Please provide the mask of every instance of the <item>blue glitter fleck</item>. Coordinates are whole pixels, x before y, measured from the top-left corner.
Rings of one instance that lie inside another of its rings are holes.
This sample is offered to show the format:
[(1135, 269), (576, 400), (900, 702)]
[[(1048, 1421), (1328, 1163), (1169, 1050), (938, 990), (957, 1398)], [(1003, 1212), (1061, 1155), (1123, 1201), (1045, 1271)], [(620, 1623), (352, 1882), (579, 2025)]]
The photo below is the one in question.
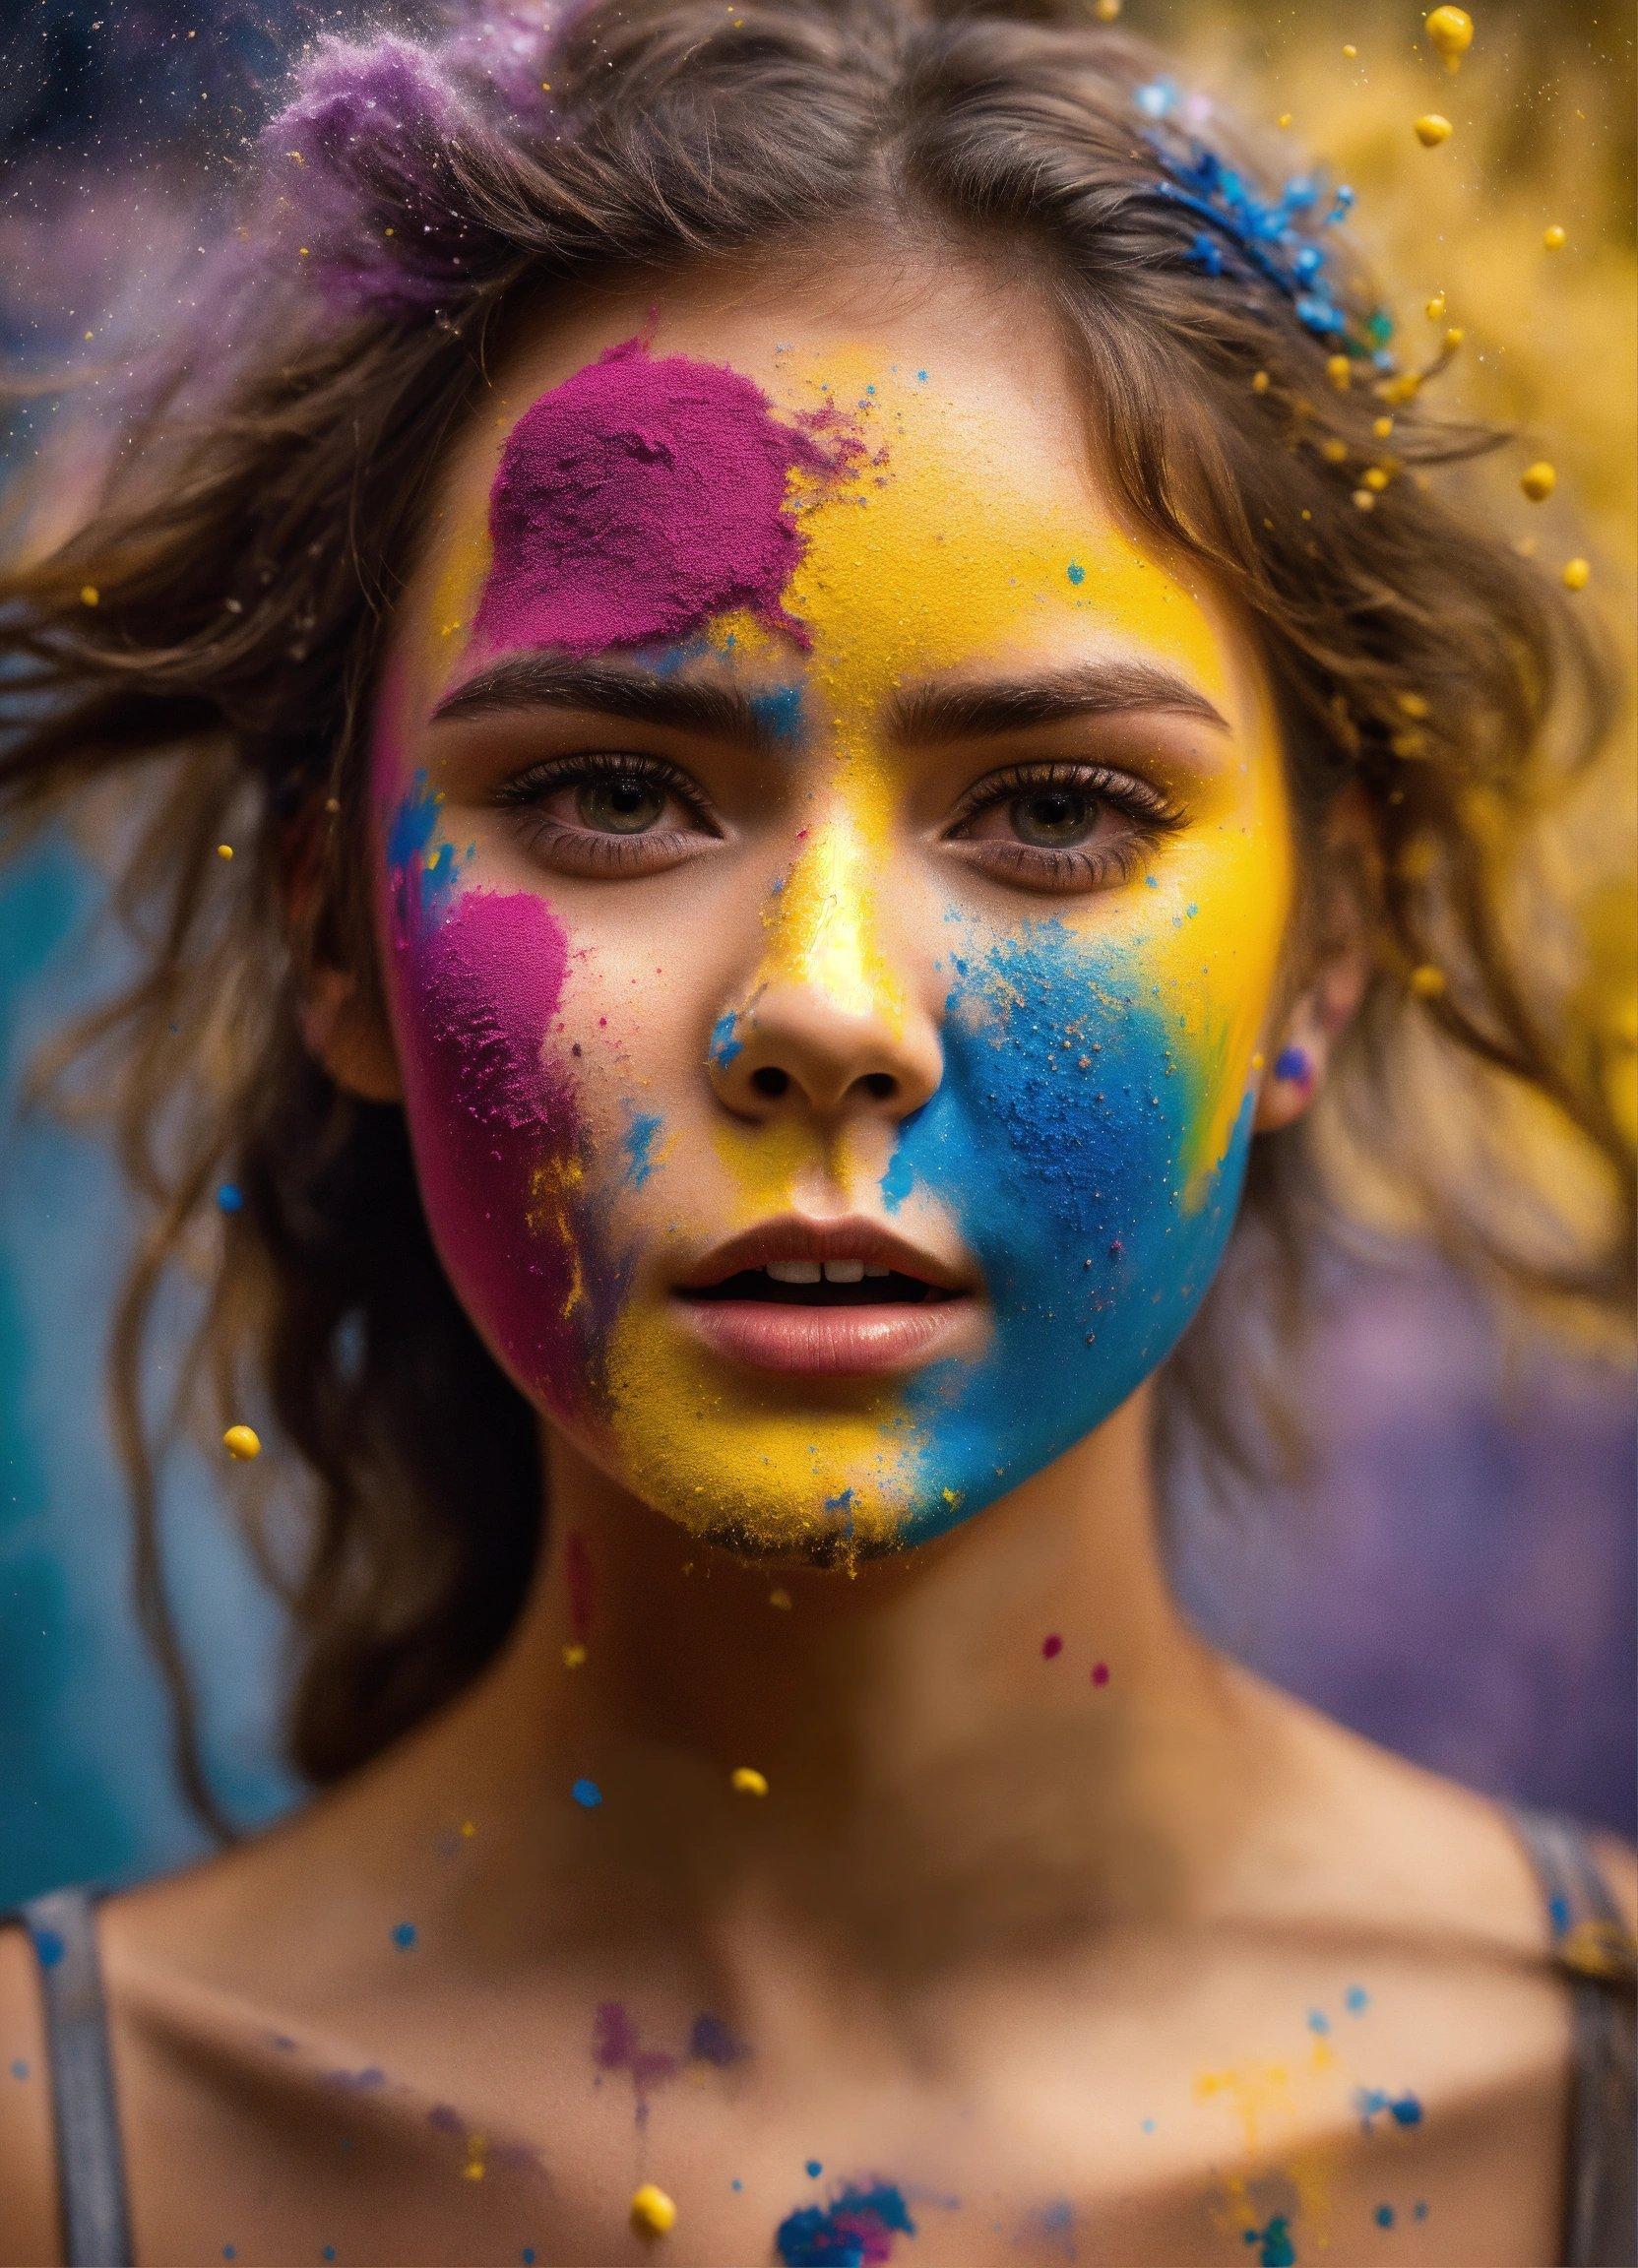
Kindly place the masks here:
[(394, 1925), (391, 1934), (393, 1943), (401, 1949), (408, 1949), (415, 1943), (417, 1932), (414, 1923), (404, 1922)]
[(219, 1208), (224, 1214), (235, 1214), (242, 1210), (244, 1200), (241, 1189), (235, 1183), (223, 1182), (217, 1190), (216, 1201)]
[(597, 1783), (588, 1778), (577, 1778), (573, 1784), (571, 1792), (575, 1802), (586, 1809), (595, 1808), (602, 1802), (602, 1792)]

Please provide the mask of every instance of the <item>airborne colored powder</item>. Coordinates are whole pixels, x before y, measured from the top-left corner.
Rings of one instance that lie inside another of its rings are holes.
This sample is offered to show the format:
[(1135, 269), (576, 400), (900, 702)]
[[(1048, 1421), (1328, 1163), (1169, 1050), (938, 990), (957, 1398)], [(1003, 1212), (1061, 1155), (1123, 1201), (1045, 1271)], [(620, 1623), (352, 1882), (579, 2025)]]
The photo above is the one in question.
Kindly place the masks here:
[(509, 435), (490, 498), (491, 564), (473, 626), (473, 646), (486, 650), (546, 646), (583, 658), (606, 650), (672, 642), (698, 633), (713, 619), (741, 609), (806, 647), (808, 634), (782, 604), (782, 594), (802, 555), (803, 540), (790, 500), (792, 475), (834, 473), (856, 450), (856, 441), (821, 444), (800, 426), (779, 420), (761, 388), (738, 371), (681, 356), (655, 357), (636, 340), (619, 344), (536, 401)]
[(848, 2185), (828, 2208), (813, 2206), (795, 2210), (780, 2224), (775, 2246), (784, 2268), (872, 2268), (892, 2257), (895, 2236), (914, 2236), (916, 2229), (901, 2190), (894, 2184), (878, 2183), (867, 2189)]

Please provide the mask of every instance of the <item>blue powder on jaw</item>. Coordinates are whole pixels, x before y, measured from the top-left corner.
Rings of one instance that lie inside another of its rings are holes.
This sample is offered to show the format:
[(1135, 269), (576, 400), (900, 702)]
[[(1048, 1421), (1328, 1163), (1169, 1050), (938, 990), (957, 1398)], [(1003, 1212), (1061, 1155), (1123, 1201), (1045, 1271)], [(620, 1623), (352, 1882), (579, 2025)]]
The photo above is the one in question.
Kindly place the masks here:
[(976, 1511), (1099, 1425), (1168, 1354), (1209, 1287), (1232, 1224), (1250, 1142), (1251, 1099), (1244, 1097), (1224, 1156), (1195, 1188), (1188, 1187), (1199, 1120), (1215, 1100), (1207, 1082), (1220, 1035), (1178, 1045), (1176, 1013), (1136, 953), (1081, 937), (1059, 918), (1045, 918), (959, 957), (943, 1022), (944, 1077), (928, 1103), (906, 1119), (881, 1187), (890, 1209), (922, 1194), (953, 1218), (981, 1269), (996, 1325), (991, 1343), (974, 1361), (935, 1363), (912, 1378), (904, 1397), (920, 1452), (920, 1473), (912, 1482), (903, 1542), (920, 1542)]
[(847, 2186), (828, 2208), (806, 2207), (789, 2214), (780, 2225), (776, 2236), (777, 2255), (786, 2268), (864, 2268), (891, 2258), (895, 2235), (915, 2236), (915, 2227), (901, 2191), (895, 2185), (882, 2183), (865, 2190)]

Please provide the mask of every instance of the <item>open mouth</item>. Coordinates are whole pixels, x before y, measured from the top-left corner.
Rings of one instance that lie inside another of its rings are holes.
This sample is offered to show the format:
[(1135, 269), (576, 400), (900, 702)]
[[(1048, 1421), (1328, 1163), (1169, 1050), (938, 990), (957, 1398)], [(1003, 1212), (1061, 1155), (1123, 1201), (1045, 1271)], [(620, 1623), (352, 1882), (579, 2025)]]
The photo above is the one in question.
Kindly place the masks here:
[(723, 1301), (763, 1301), (812, 1307), (866, 1307), (905, 1304), (918, 1305), (959, 1296), (920, 1278), (883, 1264), (850, 1260), (773, 1262), (763, 1267), (741, 1270), (715, 1285), (696, 1289), (690, 1295), (696, 1299)]
[(979, 1302), (959, 1268), (922, 1254), (875, 1222), (806, 1222), (788, 1217), (728, 1241), (674, 1292), (674, 1304), (694, 1334), (724, 1359), (761, 1370), (821, 1376), (864, 1376), (904, 1370), (954, 1350)]

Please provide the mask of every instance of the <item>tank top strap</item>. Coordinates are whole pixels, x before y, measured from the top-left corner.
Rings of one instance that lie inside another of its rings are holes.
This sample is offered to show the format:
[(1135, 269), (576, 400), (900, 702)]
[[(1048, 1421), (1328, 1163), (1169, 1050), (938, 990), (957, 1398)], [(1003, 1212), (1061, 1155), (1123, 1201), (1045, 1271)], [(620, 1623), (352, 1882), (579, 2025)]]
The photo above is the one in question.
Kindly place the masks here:
[(126, 2181), (96, 1934), (94, 1887), (75, 1886), (36, 1896), (16, 1909), (28, 1932), (38, 1972), (52, 2105), (62, 2254), (66, 2268), (134, 2268)]
[(1513, 1806), (1510, 1815), (1542, 1886), (1553, 1957), (1569, 1985), (1572, 2004), (1572, 2054), (1562, 2245), (1558, 2256), (1566, 2268), (1631, 2268), (1638, 2259), (1638, 2076), (1635, 2072), (1635, 1944), (1602, 1873), (1587, 1826), (1560, 1814)]

